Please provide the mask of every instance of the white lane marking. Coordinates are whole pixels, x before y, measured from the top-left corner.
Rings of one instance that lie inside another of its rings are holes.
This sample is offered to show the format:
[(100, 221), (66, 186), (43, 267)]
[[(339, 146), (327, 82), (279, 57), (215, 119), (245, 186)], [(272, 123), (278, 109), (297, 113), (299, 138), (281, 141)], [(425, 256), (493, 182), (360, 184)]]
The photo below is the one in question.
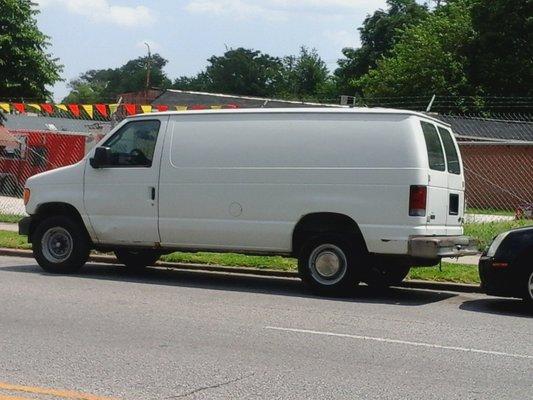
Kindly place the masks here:
[(533, 359), (533, 355), (516, 354), (494, 351), (460, 347), (439, 345), (421, 342), (415, 342), (400, 340), (366, 336), (347, 334), (301, 329), (286, 328), (271, 326), (265, 326), (266, 329), (289, 332), (304, 333), (316, 335), (330, 336), (337, 337), (380, 342), (413, 346), (456, 351), (475, 353), (490, 355), (500, 356), (524, 359)]

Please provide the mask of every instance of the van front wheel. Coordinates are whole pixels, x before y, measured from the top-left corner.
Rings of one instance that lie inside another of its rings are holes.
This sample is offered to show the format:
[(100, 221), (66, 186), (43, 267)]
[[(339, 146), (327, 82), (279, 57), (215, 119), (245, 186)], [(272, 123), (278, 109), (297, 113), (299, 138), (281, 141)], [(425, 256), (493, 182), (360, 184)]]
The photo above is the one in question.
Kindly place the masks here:
[(134, 249), (116, 249), (114, 252), (117, 258), (120, 263), (125, 265), (128, 269), (135, 270), (139, 270), (143, 269), (148, 266), (154, 265), (156, 261), (161, 257), (161, 253), (157, 251), (146, 249), (132, 250)]
[(56, 216), (47, 218), (40, 222), (36, 228), (32, 236), (32, 245), (34, 257), (38, 263), (45, 271), (53, 273), (61, 273), (65, 274), (77, 272), (88, 260), (90, 249), (89, 239), (84, 228), (67, 216)]
[(355, 247), (345, 240), (340, 235), (328, 234), (310, 239), (302, 248), (298, 261), (298, 266), (299, 274), (303, 282), (309, 286), (312, 290), (320, 294), (331, 295), (337, 295), (344, 294), (354, 289), (359, 282), (356, 273), (356, 260), (359, 255)]

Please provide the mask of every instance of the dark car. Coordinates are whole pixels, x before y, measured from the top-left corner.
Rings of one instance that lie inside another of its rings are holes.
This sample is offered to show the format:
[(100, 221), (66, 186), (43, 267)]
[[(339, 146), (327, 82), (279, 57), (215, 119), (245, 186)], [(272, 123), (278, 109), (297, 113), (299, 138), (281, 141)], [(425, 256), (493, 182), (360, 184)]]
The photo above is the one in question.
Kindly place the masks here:
[(481, 258), (479, 264), (479, 269), (482, 287), (487, 294), (505, 297), (516, 297), (521, 298), (528, 302), (533, 306), (533, 226), (511, 230), (503, 233), (495, 237), (491, 245), (486, 249)]

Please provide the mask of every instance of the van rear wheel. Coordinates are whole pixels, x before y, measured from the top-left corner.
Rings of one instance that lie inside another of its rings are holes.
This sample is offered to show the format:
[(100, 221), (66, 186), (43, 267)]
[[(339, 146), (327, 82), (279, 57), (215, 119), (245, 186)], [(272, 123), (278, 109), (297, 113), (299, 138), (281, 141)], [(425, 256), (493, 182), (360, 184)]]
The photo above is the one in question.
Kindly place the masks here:
[(410, 270), (410, 266), (396, 265), (372, 265), (368, 271), (366, 272), (364, 280), (369, 286), (381, 288), (398, 285), (406, 278)]
[(120, 263), (125, 265), (128, 269), (135, 270), (141, 270), (148, 266), (154, 265), (161, 255), (161, 253), (157, 251), (148, 249), (141, 249), (137, 250), (131, 249), (116, 249), (114, 252), (117, 258)]
[(338, 295), (345, 294), (356, 287), (358, 283), (356, 263), (362, 258), (362, 253), (356, 247), (339, 235), (331, 234), (325, 234), (309, 239), (302, 247), (298, 261), (298, 266), (299, 274), (303, 282), (307, 285), (315, 292), (319, 294), (330, 295)]
[(39, 223), (32, 235), (32, 245), (34, 257), (40, 266), (47, 272), (65, 274), (77, 272), (88, 260), (90, 249), (89, 239), (84, 228), (67, 216), (53, 216), (45, 219)]

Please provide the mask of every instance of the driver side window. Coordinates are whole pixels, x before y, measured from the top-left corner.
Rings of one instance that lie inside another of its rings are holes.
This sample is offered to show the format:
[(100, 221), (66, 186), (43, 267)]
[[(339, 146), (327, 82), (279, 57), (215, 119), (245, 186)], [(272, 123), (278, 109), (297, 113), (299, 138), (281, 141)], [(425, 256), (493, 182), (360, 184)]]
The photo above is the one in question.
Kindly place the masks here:
[(104, 143), (104, 147), (109, 147), (111, 155), (109, 166), (136, 167), (151, 167), (159, 130), (160, 128), (160, 121), (154, 120), (149, 120), (145, 121), (133, 121), (126, 124)]

